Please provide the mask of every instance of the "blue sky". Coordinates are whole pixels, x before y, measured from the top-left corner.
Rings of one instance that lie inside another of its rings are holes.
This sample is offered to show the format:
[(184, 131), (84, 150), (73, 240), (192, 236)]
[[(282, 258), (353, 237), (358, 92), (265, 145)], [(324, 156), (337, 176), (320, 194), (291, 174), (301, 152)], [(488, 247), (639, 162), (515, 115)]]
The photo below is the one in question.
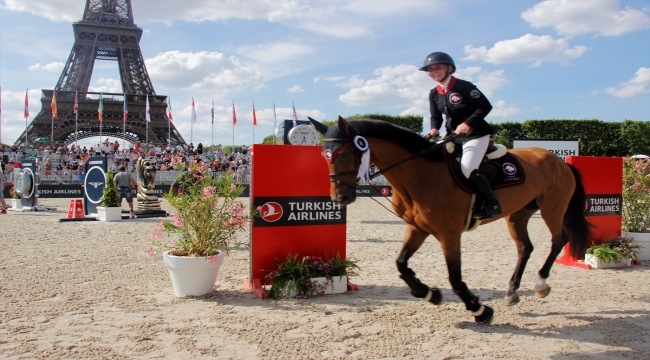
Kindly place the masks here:
[[(235, 130), (235, 143), (243, 144), (258, 142), (272, 133), (274, 101), (278, 119), (291, 119), (293, 101), (300, 119), (332, 120), (341, 115), (372, 112), (425, 115), (425, 130), (429, 129), (427, 93), (436, 84), (418, 69), (429, 52), (446, 51), (456, 60), (458, 77), (474, 82), (488, 97), (495, 108), (486, 120), (496, 122), (552, 118), (650, 121), (650, 0), (464, 1), (374, 1), (196, 0), (174, 1), (132, 0), (135, 23), (145, 31), (140, 44), (157, 95), (171, 95), (175, 125), (189, 143), (191, 97), (197, 102), (197, 117), (191, 141), (211, 144), (210, 106), (214, 97), (215, 107), (214, 141), (226, 145), (232, 143), (231, 103), (234, 99), (238, 120)], [(54, 89), (73, 44), (72, 22), (81, 19), (86, 0), (0, 0), (0, 85), (2, 89), (2, 141), (12, 143), (24, 129), (23, 106), (26, 87), (30, 89), (30, 122), (40, 109), (40, 89)], [(90, 91), (122, 92), (116, 62), (96, 61)], [(252, 128), (252, 101), (257, 109), (258, 127)]]

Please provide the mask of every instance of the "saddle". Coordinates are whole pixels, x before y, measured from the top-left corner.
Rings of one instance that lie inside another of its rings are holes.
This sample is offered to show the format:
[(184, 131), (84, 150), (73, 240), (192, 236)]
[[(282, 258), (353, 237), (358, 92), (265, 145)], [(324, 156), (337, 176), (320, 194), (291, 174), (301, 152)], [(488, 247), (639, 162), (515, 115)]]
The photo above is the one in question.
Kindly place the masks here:
[[(506, 147), (500, 144), (495, 144), (491, 139), (484, 159), (478, 169), (488, 178), (493, 189), (497, 189), (520, 184), (525, 181), (525, 174), (522, 166), (515, 156), (507, 152)], [(460, 163), (462, 155), (462, 147), (456, 146), (452, 143), (447, 143), (446, 147), (448, 159), (448, 166), (450, 173), (458, 186), (466, 192), (471, 194), (475, 193), (472, 183), (464, 176), (461, 170)]]
[[(479, 169), (488, 179), (492, 188), (495, 189), (522, 184), (525, 180), (525, 174), (523, 168), (518, 160), (512, 154), (508, 153), (506, 147), (500, 144), (495, 144), (491, 139), (488, 149)], [(474, 214), (479, 211), (484, 205), (484, 200), (476, 196), (476, 192), (472, 184), (464, 175), (461, 170), (460, 163), (462, 155), (462, 147), (456, 146), (452, 143), (447, 143), (446, 147), (448, 159), (448, 166), (450, 173), (458, 186), (465, 192), (472, 194), (470, 206), (465, 223), (465, 231), (471, 231), (475, 229), (480, 225), (481, 221), (474, 218)]]

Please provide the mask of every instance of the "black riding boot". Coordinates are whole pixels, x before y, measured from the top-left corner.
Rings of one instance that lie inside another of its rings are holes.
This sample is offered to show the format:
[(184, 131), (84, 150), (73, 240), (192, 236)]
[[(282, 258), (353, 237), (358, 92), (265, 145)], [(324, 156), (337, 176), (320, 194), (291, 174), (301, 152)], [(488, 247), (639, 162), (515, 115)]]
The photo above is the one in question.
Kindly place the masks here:
[(479, 194), (485, 201), (483, 209), (475, 214), (474, 217), (480, 220), (486, 220), (491, 218), (494, 216), (502, 214), (501, 204), (495, 197), (492, 189), (487, 178), (478, 170), (474, 170), (470, 175), (470, 180)]

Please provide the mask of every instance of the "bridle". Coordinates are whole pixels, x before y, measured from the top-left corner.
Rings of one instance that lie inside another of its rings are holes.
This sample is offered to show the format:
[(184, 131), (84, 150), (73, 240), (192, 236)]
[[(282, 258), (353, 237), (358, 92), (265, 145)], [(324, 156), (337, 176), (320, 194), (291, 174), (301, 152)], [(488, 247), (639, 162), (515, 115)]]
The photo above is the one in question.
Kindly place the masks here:
[[(385, 169), (376, 171), (369, 175), (369, 180), (386, 173), (388, 171), (406, 162), (440, 148), (447, 143), (452, 141), (457, 138), (461, 134), (452, 134), (452, 135), (444, 138), (435, 143), (431, 146), (419, 152), (397, 162), (385, 168)], [(357, 176), (355, 184), (350, 184), (336, 179), (336, 177), (353, 174), (357, 174), (359, 170), (350, 170), (352, 171), (347, 171), (332, 173), (329, 174), (330, 182), (345, 186), (356, 191), (360, 178)], [(352, 141), (347, 138), (332, 138), (330, 139), (324, 139), (323, 142), (337, 142), (345, 144), (341, 146), (351, 145)], [(355, 158), (355, 168), (358, 168), (361, 162), (360, 158), (361, 156), (359, 151), (355, 148), (354, 152)]]

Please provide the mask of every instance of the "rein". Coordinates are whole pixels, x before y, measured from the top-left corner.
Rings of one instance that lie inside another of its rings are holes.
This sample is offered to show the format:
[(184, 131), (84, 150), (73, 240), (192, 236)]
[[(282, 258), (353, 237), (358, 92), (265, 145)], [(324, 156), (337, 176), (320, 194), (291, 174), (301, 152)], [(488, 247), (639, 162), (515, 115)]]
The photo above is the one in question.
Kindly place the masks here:
[(441, 147), (457, 138), (460, 134), (455, 134), (448, 137), (444, 138), (437, 142), (432, 146), (421, 151), (394, 164), (389, 166), (382, 170), (377, 171), (369, 175), (369, 179), (373, 179), (373, 178), (385, 173), (393, 168), (413, 159), (440, 148)]

